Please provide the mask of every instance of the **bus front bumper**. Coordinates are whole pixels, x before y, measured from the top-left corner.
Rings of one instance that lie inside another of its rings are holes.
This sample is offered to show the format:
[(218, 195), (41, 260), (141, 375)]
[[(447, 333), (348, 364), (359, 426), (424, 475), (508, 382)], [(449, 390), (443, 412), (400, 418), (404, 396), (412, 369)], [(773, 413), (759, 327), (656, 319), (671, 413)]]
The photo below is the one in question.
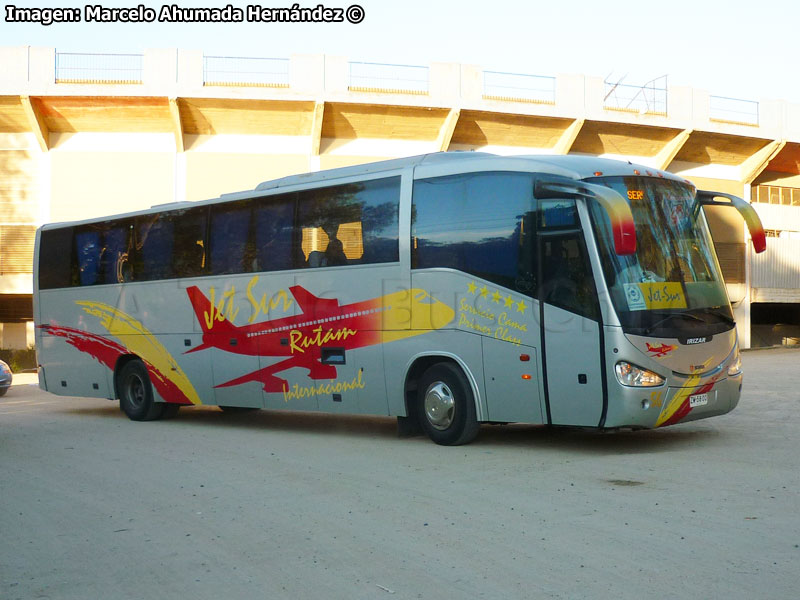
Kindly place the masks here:
[(740, 396), (742, 381), (742, 373), (735, 376), (728, 376), (722, 380), (714, 378), (702, 384), (667, 388), (664, 401), (654, 427), (662, 427), (720, 415), (728, 413), (737, 406)]
[(662, 427), (720, 415), (730, 412), (737, 406), (741, 392), (742, 374), (721, 378), (711, 377), (698, 382), (686, 381), (668, 381), (665, 385), (651, 388), (644, 387), (638, 388), (631, 387), (619, 388), (618, 405), (611, 400), (610, 410), (604, 428), (610, 429), (631, 427), (644, 429)]

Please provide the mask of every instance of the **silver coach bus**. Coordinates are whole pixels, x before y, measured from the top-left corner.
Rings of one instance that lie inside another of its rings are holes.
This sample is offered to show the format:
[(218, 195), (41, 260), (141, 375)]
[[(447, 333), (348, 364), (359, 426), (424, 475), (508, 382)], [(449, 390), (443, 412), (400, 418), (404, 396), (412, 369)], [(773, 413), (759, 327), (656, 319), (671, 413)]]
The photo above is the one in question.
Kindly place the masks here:
[(34, 310), (40, 387), (55, 394), (120, 399), (121, 407), (133, 421), (174, 416), (182, 405), (217, 405), (227, 410), (257, 408), (398, 416), (402, 430), (420, 428), (438, 444), (469, 443), (483, 423), (516, 422), (597, 428), (651, 428), (728, 413), (738, 404), (743, 377), (734, 320), (702, 207), (708, 204), (733, 206), (745, 216), (757, 251), (765, 249), (764, 232), (751, 206), (735, 196), (697, 191), (690, 182), (666, 172), (616, 161), (576, 156), (501, 157), (482, 153), (439, 153), (283, 178), (213, 200), (177, 203), (108, 218), (45, 225), (36, 232)]

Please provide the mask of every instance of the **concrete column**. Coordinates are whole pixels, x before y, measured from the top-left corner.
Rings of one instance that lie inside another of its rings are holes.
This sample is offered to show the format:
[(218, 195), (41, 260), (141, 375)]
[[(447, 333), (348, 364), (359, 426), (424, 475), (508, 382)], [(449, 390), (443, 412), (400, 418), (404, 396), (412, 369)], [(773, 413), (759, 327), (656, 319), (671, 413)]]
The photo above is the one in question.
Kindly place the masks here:
[(767, 100), (759, 102), (759, 130), (761, 135), (766, 138), (779, 139), (786, 138), (785, 134), (786, 128), (785, 123), (787, 102), (780, 100)]
[(0, 332), (0, 347), (6, 349), (19, 350), (28, 348), (28, 328), (26, 323), (3, 323)]
[(793, 140), (800, 140), (800, 103), (787, 103), (785, 107), (785, 129), (783, 135), (784, 139)]
[(178, 202), (187, 201), (186, 184), (186, 176), (187, 172), (186, 163), (186, 152), (176, 152), (174, 166), (174, 201)]
[[(746, 225), (743, 222), (742, 226), (744, 238), (746, 242), (745, 251), (745, 288), (746, 292), (745, 297), (738, 309), (734, 311), (734, 317), (737, 323), (737, 329), (739, 337), (740, 348), (747, 349), (751, 347), (751, 308), (752, 288), (751, 265), (751, 246), (749, 232)], [(750, 184), (744, 184), (744, 197), (749, 201), (751, 194), (751, 188)]]
[(457, 63), (432, 63), (429, 68), (429, 96), (431, 103), (437, 106), (450, 107), (459, 106), (461, 98), (461, 66)]
[(565, 74), (559, 74), (556, 78), (555, 98), (556, 102), (556, 107), (560, 114), (568, 115), (577, 118), (583, 118), (586, 114), (585, 89), (585, 78), (583, 75)]
[(148, 49), (144, 50), (142, 81), (145, 93), (152, 95), (172, 95), (177, 88), (178, 78), (178, 51), (174, 48), (167, 49)]
[(583, 96), (586, 116), (598, 120), (605, 120), (607, 117), (603, 109), (604, 105), (605, 87), (604, 80), (598, 77), (584, 77), (584, 92)]
[(313, 55), (299, 54), (293, 54), (290, 58), (289, 70), (290, 88), (295, 93), (312, 95), (318, 98), (322, 96), (325, 90), (326, 66), (326, 59), (325, 55), (317, 54)]
[(324, 55), (324, 82), (325, 92), (330, 93), (347, 93), (349, 84), (349, 63), (346, 57)]
[(480, 66), (462, 64), (460, 68), (460, 97), (463, 102), (481, 102), (483, 93), (483, 70)]
[(693, 103), (692, 88), (683, 86), (670, 86), (668, 89), (667, 106), (667, 114), (671, 126), (674, 122), (674, 125), (686, 129), (690, 129), (692, 125)]
[(0, 93), (5, 94), (19, 94), (21, 90), (25, 90), (28, 83), (28, 60), (29, 46), (18, 46), (16, 47), (0, 47), (0, 68), (4, 74), (0, 78)]
[(194, 91), (200, 91), (203, 87), (203, 50), (178, 50), (177, 61), (177, 87), (179, 91), (179, 95), (185, 95)]
[(707, 130), (709, 126), (710, 112), (710, 94), (707, 90), (692, 89), (692, 128), (701, 131)]
[(55, 63), (55, 48), (51, 47), (29, 47), (28, 52), (28, 84), (31, 95), (52, 93), (55, 88), (55, 78), (56, 74)]

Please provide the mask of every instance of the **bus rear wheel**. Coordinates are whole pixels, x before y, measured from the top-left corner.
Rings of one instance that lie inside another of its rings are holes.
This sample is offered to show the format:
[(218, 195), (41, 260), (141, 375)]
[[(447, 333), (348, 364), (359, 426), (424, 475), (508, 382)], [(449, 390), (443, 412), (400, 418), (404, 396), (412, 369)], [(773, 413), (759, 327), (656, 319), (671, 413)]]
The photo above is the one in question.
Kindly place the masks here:
[(451, 363), (443, 362), (434, 365), (427, 369), (420, 380), (417, 395), (417, 412), (422, 428), (435, 443), (442, 445), (459, 445), (468, 443), (474, 439), (479, 429), (476, 414), (474, 395), (465, 375), (459, 367)]
[(164, 408), (164, 404), (155, 402), (150, 379), (144, 364), (139, 360), (133, 360), (124, 365), (119, 375), (119, 382), (118, 386), (120, 398), (120, 405), (123, 411), (132, 421), (146, 421), (159, 419), (162, 415)]

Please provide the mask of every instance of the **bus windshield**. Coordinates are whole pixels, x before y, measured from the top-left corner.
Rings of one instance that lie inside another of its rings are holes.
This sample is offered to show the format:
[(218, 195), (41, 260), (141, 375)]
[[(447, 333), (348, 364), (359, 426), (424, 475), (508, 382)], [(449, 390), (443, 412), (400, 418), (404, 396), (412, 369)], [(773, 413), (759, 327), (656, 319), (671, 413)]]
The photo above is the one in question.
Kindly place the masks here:
[(635, 176), (602, 178), (591, 181), (612, 188), (628, 200), (633, 216), (637, 238), (637, 251), (631, 255), (618, 255), (614, 250), (611, 226), (607, 214), (595, 203), (590, 203), (594, 229), (598, 242), (604, 274), (612, 300), (624, 330), (634, 334), (667, 337), (682, 337), (694, 334), (713, 334), (731, 329), (734, 323), (724, 283), (704, 214), (693, 217), (692, 210), (695, 201), (693, 186), (676, 181)]

